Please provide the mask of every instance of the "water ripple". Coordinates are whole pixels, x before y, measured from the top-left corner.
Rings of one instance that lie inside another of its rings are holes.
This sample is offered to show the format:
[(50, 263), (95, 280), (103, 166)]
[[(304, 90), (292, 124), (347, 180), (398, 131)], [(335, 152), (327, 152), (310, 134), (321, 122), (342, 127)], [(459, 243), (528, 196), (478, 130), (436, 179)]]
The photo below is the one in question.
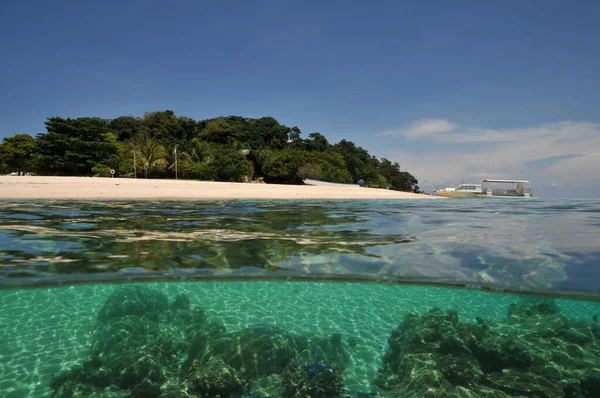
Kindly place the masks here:
[(567, 201), (535, 199), (523, 201), (384, 201), (237, 201), (191, 202), (5, 201), (0, 203), (0, 287), (12, 287), (47, 281), (57, 277), (70, 282), (80, 282), (127, 273), (137, 275), (144, 270), (144, 278), (189, 275), (208, 275), (222, 278), (246, 276), (250, 269), (260, 278), (307, 276), (327, 279), (340, 278), (432, 281), (436, 283), (468, 283), (527, 290), (565, 290), (598, 294), (600, 278), (594, 271), (600, 263), (598, 254), (600, 201)]

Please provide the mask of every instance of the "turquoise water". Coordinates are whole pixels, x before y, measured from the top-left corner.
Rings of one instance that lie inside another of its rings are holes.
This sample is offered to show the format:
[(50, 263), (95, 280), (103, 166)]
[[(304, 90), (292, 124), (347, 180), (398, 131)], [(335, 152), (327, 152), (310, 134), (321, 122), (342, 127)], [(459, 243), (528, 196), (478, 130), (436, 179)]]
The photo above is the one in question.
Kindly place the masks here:
[(328, 396), (425, 396), (428, 391), (444, 396), (590, 396), (600, 381), (600, 358), (598, 317), (600, 201), (533, 200), (523, 201), (488, 201), (170, 202), (106, 202), (16, 201), (0, 203), (0, 396), (15, 397), (65, 396), (208, 396)]

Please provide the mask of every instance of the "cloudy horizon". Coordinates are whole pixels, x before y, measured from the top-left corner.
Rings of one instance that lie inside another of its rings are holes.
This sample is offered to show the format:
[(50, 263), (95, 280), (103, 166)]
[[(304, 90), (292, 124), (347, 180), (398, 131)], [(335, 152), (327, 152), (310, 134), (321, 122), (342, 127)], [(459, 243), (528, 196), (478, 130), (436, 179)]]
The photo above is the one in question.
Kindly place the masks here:
[(398, 128), (385, 130), (378, 135), (386, 138), (389, 147), (397, 146), (401, 147), (408, 142), (421, 149), (408, 152), (386, 149), (386, 156), (401, 163), (402, 168), (412, 173), (419, 179), (421, 188), (427, 191), (448, 186), (454, 186), (462, 182), (479, 182), (485, 178), (529, 180), (537, 196), (562, 197), (585, 197), (592, 193), (600, 196), (600, 166), (600, 123), (566, 121), (505, 129), (494, 129), (483, 126), (466, 126), (444, 119), (429, 118), (416, 120)]

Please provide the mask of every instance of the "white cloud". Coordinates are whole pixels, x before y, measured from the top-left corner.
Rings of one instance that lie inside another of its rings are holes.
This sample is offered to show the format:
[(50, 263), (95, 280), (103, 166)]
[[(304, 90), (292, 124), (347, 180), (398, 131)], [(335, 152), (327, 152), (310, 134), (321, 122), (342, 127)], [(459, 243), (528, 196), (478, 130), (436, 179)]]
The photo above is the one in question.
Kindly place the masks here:
[(429, 137), (437, 135), (444, 134), (454, 131), (457, 127), (455, 124), (443, 119), (425, 119), (414, 122), (404, 129), (394, 130), (387, 130), (382, 133), (382, 135), (399, 135), (411, 138), (418, 138)]
[(534, 139), (569, 140), (586, 138), (598, 133), (599, 125), (593, 123), (565, 121), (533, 127), (505, 129), (462, 128), (457, 133), (440, 136), (438, 137), (445, 142), (464, 143), (507, 142), (521, 142), (525, 139), (530, 140)]
[[(426, 189), (460, 183), (462, 180), (476, 182), (484, 178), (508, 178), (529, 179), (535, 188), (542, 190), (555, 191), (556, 195), (571, 196), (574, 189), (598, 192), (596, 187), (600, 187), (600, 124), (596, 123), (568, 121), (529, 127), (506, 129), (488, 129), (457, 126), (445, 120), (448, 126), (455, 126), (451, 131), (440, 132), (444, 128), (417, 130), (396, 130), (405, 136), (422, 138), (425, 143), (421, 146), (422, 150), (415, 150), (413, 146), (409, 153), (397, 152), (388, 154), (389, 158), (400, 163), (403, 169), (409, 171), (415, 175)], [(552, 162), (547, 162), (548, 166), (544, 166), (546, 158), (557, 158)], [(420, 121), (410, 126), (421, 126)]]

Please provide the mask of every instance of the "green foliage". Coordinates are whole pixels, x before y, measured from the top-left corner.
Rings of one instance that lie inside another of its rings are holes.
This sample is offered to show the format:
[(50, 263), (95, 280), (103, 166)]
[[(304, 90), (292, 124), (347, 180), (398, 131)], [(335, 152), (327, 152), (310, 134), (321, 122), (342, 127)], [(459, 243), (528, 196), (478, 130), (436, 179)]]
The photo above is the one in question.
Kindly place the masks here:
[(254, 170), (252, 163), (240, 152), (234, 150), (224, 149), (217, 152), (214, 161), (211, 165), (219, 181), (226, 181), (239, 182), (243, 181), (243, 177), (252, 177)]
[(145, 113), (143, 117), (121, 116), (111, 120), (93, 117), (69, 118), (51, 117), (45, 122), (47, 131), (33, 138), (25, 134), (19, 134), (5, 139), (0, 146), (0, 171), (37, 171), (43, 174), (62, 175), (85, 175), (98, 174), (101, 166), (114, 169), (117, 175), (138, 171), (147, 177), (173, 177), (175, 173), (175, 158), (172, 151), (177, 148), (177, 169), (179, 178), (227, 181), (241, 181), (249, 177), (259, 178), (272, 183), (301, 184), (304, 178), (314, 178), (332, 182), (355, 183), (362, 178), (368, 186), (408, 191), (418, 190), (417, 181), (411, 174), (400, 170), (399, 164), (372, 156), (364, 149), (347, 140), (331, 145), (323, 134), (313, 132), (304, 140), (298, 127), (286, 127), (270, 116), (257, 119), (231, 116), (198, 121), (182, 116), (176, 116), (172, 110)]
[(24, 172), (34, 170), (37, 145), (33, 137), (27, 134), (17, 134), (12, 137), (6, 137), (0, 145), (0, 164), (3, 165), (1, 174), (6, 174), (12, 172)]
[(110, 156), (106, 164), (116, 171), (116, 175), (119, 175), (134, 172), (133, 161), (133, 147), (130, 143), (120, 142), (116, 142), (117, 152)]
[(48, 174), (69, 175), (92, 175), (92, 167), (99, 163), (104, 163), (118, 150), (115, 143), (108, 134), (108, 121), (100, 118), (89, 118), (65, 119), (58, 117), (51, 117), (46, 122), (47, 133), (40, 134), (37, 138), (39, 157), (38, 164), (41, 172)]
[(323, 178), (326, 181), (342, 183), (352, 183), (352, 178), (350, 174), (347, 170), (337, 167), (330, 167), (325, 170)]
[(330, 145), (327, 139), (320, 133), (316, 132), (309, 134), (309, 140), (307, 140), (306, 149), (313, 151), (326, 151)]
[(302, 176), (306, 170), (305, 165), (312, 164), (308, 167), (318, 167), (321, 171), (322, 178), (328, 181), (334, 182), (347, 183), (351, 182), (351, 176), (345, 168), (344, 160), (339, 154), (331, 152), (315, 152), (299, 149), (285, 149), (280, 151), (262, 151), (259, 161), (262, 165), (262, 170), (265, 175), (265, 181), (269, 182), (288, 183), (301, 183), (303, 178), (311, 178)]
[(92, 172), (96, 175), (96, 174), (100, 176), (101, 177), (106, 177), (110, 176), (111, 167), (101, 164), (97, 164), (92, 168)]
[(212, 165), (215, 149), (213, 145), (194, 137), (184, 150), (180, 152), (178, 162), (178, 167), (184, 177), (193, 178), (203, 180), (212, 180), (216, 179)]
[(315, 179), (319, 180), (323, 178), (323, 172), (320, 165), (315, 164), (311, 163), (307, 163), (299, 168), (297, 175), (303, 179), (309, 178), (310, 179)]
[(165, 149), (158, 140), (151, 138), (147, 135), (141, 135), (134, 144), (136, 153), (136, 166), (143, 170), (145, 178), (148, 178), (149, 172), (160, 172), (165, 170), (167, 163), (166, 159), (167, 153)]
[(393, 163), (387, 159), (382, 158), (380, 163), (379, 172), (382, 176), (384, 176), (394, 189), (404, 191), (418, 191), (418, 181), (414, 176), (407, 172), (400, 171), (400, 165), (397, 163)]
[(341, 140), (340, 142), (332, 146), (332, 150), (340, 154), (343, 158), (346, 165), (346, 168), (351, 175), (352, 181), (356, 183), (358, 180), (362, 179), (369, 185), (376, 182), (378, 171), (377, 173), (378, 163), (376, 158), (370, 156), (368, 152), (362, 148), (349, 141)]
[[(288, 135), (293, 130), (280, 124), (273, 117), (265, 117), (258, 119), (252, 119), (233, 116), (228, 117), (222, 117), (201, 122), (199, 124), (200, 129), (199, 136), (202, 140), (212, 143), (226, 145), (230, 145), (235, 142), (244, 143), (248, 149), (283, 149), (287, 143)], [(295, 128), (294, 132), (299, 135), (299, 129)]]
[(206, 122), (205, 126), (199, 133), (202, 140), (212, 143), (227, 145), (235, 140), (235, 134), (232, 127), (225, 118), (217, 118)]
[(288, 183), (301, 183), (301, 179), (298, 175), (298, 171), (302, 165), (306, 164), (309, 160), (306, 151), (294, 149), (286, 149), (279, 151), (264, 151), (260, 153), (259, 160), (262, 170), (265, 175), (265, 182)]
[(386, 178), (383, 175), (379, 174), (376, 179), (375, 184), (370, 187), (382, 188), (385, 188), (389, 186), (390, 185)]
[(109, 130), (117, 135), (119, 141), (122, 141), (134, 139), (139, 134), (142, 129), (142, 124), (140, 119), (132, 116), (121, 116), (111, 120), (108, 125)]

